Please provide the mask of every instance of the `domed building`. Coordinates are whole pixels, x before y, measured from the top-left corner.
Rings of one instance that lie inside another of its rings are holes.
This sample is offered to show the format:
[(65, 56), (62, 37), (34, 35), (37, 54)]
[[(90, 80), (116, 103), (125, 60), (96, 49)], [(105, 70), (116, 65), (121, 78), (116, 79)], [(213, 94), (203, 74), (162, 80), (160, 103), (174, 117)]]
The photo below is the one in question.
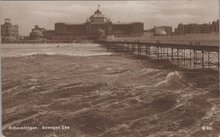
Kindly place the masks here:
[(105, 35), (111, 35), (112, 33), (112, 23), (110, 19), (107, 19), (107, 17), (105, 17), (99, 9), (99, 7), (94, 13), (94, 14), (90, 16), (87, 20), (85, 24), (86, 26), (86, 32), (88, 37), (91, 38), (96, 38), (101, 33), (99, 33), (101, 29), (103, 31)]
[(43, 37), (43, 32), (47, 30), (46, 29), (38, 27), (39, 26), (35, 25), (35, 28), (33, 28), (30, 34), (30, 39), (33, 40), (41, 40)]
[(143, 35), (144, 31), (144, 24), (140, 22), (124, 23), (112, 23), (112, 21), (104, 15), (98, 6), (97, 10), (88, 18), (87, 19), (85, 23), (79, 24), (75, 24), (59, 23), (55, 23), (55, 26), (54, 35), (49, 35), (45, 37), (49, 38), (49, 39), (65, 41), (67, 40), (72, 41), (78, 39), (98, 39), (101, 34), (103, 38), (110, 35), (114, 35), (115, 37), (132, 36), (138, 36)]

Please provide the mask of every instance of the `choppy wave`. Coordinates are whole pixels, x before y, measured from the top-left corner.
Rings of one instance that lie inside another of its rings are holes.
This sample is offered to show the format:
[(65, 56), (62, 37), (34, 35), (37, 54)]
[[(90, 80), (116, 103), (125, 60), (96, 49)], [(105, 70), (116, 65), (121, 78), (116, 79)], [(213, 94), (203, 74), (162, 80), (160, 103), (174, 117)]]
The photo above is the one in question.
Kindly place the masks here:
[[(220, 133), (219, 129), (220, 125), (220, 112), (218, 109), (220, 105), (218, 97), (219, 89), (218, 73), (216, 71), (182, 70), (169, 66), (165, 63), (166, 67), (161, 63), (150, 61), (146, 59), (137, 59), (128, 55), (118, 56), (92, 56), (88, 57), (50, 56), (41, 56), (30, 58), (2, 58), (3, 117), (3, 121), (4, 133), (12, 137), (17, 137), (18, 133), (6, 129), (8, 125), (31, 125), (35, 126), (50, 125), (65, 125), (70, 126), (71, 130), (63, 131), (48, 131), (42, 132), (42, 130), (30, 131), (19, 131), (20, 136), (25, 137), (54, 136), (81, 137), (133, 137), (150, 136), (154, 137), (165, 136), (174, 136), (178, 137), (185, 136), (190, 136), (203, 137), (204, 134), (208, 136), (216, 136)], [(202, 131), (202, 126), (208, 126), (212, 125), (213, 131)]]
[(103, 48), (102, 48), (97, 44), (20, 44), (22, 45), (16, 44), (3, 44), (1, 48), (2, 49), (1, 56), (4, 57), (20, 57), (24, 56), (41, 55), (59, 55), (78, 56), (93, 56), (106, 55), (110, 55), (113, 53), (105, 52), (107, 51)]

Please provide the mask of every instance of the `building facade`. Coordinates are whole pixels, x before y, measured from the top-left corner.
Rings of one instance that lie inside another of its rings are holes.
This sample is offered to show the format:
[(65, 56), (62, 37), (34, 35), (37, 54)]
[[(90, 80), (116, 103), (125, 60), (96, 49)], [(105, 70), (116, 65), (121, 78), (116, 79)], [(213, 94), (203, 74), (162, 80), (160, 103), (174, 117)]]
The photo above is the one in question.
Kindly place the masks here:
[(211, 22), (213, 23), (196, 24), (179, 24), (177, 28), (175, 30), (175, 34), (177, 35), (192, 34), (201, 34), (214, 33), (218, 33), (219, 31), (219, 20), (215, 21)]
[(54, 31), (50, 31), (50, 33), (46, 31), (44, 37), (45, 37), (49, 40), (66, 41), (71, 41), (79, 39), (98, 39), (99, 37), (103, 37), (111, 35), (114, 35), (115, 37), (130, 36), (139, 36), (143, 35), (144, 31), (144, 25), (142, 22), (124, 23), (123, 24), (119, 23), (112, 23), (112, 22), (109, 18), (105, 17), (102, 13), (98, 8), (94, 13), (94, 14), (89, 17), (84, 23), (80, 24), (70, 24), (59, 22), (61, 23), (55, 23), (55, 27)]
[(210, 31), (213, 32), (219, 33), (219, 20), (215, 21), (213, 21), (211, 25), (209, 22), (210, 27)]
[(14, 42), (19, 41), (19, 37), (20, 39), (18, 29), (18, 25), (12, 25), (12, 22), (11, 24), (10, 19), (5, 19), (5, 23), (2, 25), (1, 26), (1, 41), (4, 42)]

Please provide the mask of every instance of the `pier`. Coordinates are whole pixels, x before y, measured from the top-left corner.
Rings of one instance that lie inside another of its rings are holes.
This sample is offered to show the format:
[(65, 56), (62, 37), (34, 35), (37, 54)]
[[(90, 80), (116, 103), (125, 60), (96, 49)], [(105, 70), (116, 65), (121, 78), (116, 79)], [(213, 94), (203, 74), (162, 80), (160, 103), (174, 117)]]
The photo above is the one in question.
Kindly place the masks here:
[(100, 43), (104, 46), (106, 47), (107, 51), (114, 52), (127, 53), (131, 53), (136, 55), (145, 56), (148, 58), (164, 60), (168, 60), (172, 63), (177, 66), (186, 68), (191, 69), (210, 69), (219, 70), (220, 65), (219, 60), (219, 46), (215, 45), (200, 45), (200, 43), (179, 44), (175, 43), (176, 44), (170, 43), (160, 43), (159, 41), (155, 42), (151, 42), (129, 41), (101, 41)]

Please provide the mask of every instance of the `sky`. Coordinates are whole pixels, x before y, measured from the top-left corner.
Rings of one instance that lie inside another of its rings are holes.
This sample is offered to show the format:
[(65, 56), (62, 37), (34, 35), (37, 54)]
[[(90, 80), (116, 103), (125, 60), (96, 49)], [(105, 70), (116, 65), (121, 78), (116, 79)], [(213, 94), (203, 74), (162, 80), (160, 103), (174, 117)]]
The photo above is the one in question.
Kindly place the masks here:
[(149, 29), (155, 26), (166, 25), (170, 26), (175, 27), (180, 23), (207, 23), (219, 19), (219, 0), (147, 0), (143, 1), (19, 1), (0, 1), (0, 23), (3, 24), (5, 18), (10, 18), (12, 23), (13, 24), (17, 24), (19, 27), (19, 31), (20, 35), (29, 35), (32, 28), (36, 25), (49, 29), (53, 30), (55, 22), (76, 23), (84, 23), (88, 17), (90, 17), (96, 10), (98, 5), (100, 4), (100, 9), (105, 16), (111, 19), (113, 23), (121, 22), (122, 23), (139, 21), (144, 23), (145, 29)]

